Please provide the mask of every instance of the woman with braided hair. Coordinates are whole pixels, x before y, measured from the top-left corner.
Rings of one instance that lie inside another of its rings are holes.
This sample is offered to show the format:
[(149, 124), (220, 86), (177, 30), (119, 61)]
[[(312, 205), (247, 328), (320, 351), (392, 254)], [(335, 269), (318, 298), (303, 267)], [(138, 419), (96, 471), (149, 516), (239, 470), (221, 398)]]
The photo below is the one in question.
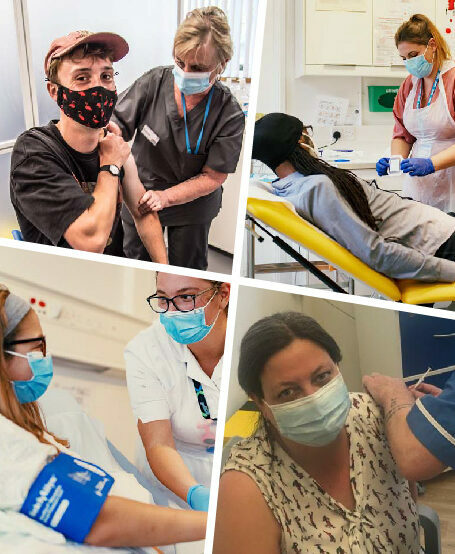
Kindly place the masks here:
[[(395, 46), (409, 74), (400, 87), (393, 106), (394, 126), (390, 149), (392, 155), (402, 155), (401, 169), (405, 175), (403, 181), (403, 193), (409, 197), (447, 212), (455, 210), (455, 64), (452, 58), (449, 46), (433, 22), (423, 14), (415, 14), (399, 26), (395, 34)], [(377, 173), (381, 176), (388, 173), (390, 157), (382, 157), (376, 164)]]
[(358, 178), (352, 172), (334, 167), (318, 158), (314, 145), (304, 125), (298, 118), (281, 113), (270, 113), (256, 122), (253, 146), (253, 158), (260, 160), (272, 169), (279, 178), (272, 183), (272, 192), (293, 204), (298, 214), (316, 226), (372, 268), (390, 277), (399, 279), (410, 278), (425, 281), (455, 282), (455, 218), (435, 208), (378, 188), (375, 181), (368, 182)]

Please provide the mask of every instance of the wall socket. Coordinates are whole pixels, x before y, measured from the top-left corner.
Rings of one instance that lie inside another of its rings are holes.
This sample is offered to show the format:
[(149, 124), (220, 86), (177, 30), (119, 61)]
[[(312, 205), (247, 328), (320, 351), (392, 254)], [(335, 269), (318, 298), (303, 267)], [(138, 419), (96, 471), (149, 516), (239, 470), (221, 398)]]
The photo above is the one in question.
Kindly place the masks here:
[(333, 126), (332, 131), (332, 136), (335, 131), (337, 131), (341, 134), (340, 141), (347, 140), (351, 141), (355, 140), (356, 136), (356, 131), (355, 126), (345, 125), (339, 125), (337, 126)]

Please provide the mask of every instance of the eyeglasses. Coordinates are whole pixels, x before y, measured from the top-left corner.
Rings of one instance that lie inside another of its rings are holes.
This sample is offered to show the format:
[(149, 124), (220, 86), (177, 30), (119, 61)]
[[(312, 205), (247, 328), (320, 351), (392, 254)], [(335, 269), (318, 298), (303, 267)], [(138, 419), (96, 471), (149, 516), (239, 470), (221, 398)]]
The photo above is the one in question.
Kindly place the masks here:
[(312, 125), (307, 125), (309, 126), (303, 126), (303, 129), (302, 134), (307, 135), (311, 137), (313, 136), (313, 129)]
[(44, 357), (46, 357), (46, 353), (47, 349), (46, 340), (45, 336), (41, 336), (35, 338), (25, 339), (10, 341), (5, 341), (4, 344), (4, 348), (6, 349), (14, 345), (21, 344), (23, 344), (35, 342), (40, 342), (39, 347)]
[(196, 306), (196, 298), (209, 291), (217, 288), (215, 285), (195, 294), (183, 294), (177, 295), (171, 298), (155, 294), (148, 297), (147, 302), (152, 310), (157, 313), (164, 313), (168, 311), (171, 303), (172, 303), (176, 310), (182, 312), (188, 312), (194, 310)]

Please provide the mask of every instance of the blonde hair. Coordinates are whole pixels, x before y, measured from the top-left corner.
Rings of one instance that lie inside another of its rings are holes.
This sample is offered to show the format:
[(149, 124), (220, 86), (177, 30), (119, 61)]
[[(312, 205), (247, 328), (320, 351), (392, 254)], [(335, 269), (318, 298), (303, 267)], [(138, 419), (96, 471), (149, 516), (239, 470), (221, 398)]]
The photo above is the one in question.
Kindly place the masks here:
[(427, 45), (432, 37), (436, 43), (435, 62), (436, 67), (440, 68), (442, 64), (445, 60), (451, 59), (451, 54), (449, 46), (433, 22), (427, 16), (420, 14), (413, 14), (409, 20), (401, 24), (395, 34), (395, 43), (397, 47), (402, 42), (408, 42), (423, 45)]
[(190, 51), (196, 51), (196, 55), (201, 47), (210, 39), (215, 49), (217, 60), (219, 64), (225, 64), (232, 58), (233, 52), (233, 47), (228, 20), (224, 11), (214, 5), (195, 9), (188, 13), (185, 19), (179, 26), (175, 35), (173, 49), (173, 56), (178, 56), (184, 58)]
[[(40, 412), (39, 406), (36, 402), (32, 402), (21, 404), (17, 398), (10, 381), (6, 368), (6, 364), (4, 348), (4, 334), (7, 324), (7, 318), (5, 310), (5, 302), (10, 293), (8, 289), (0, 289), (0, 414), (27, 431), (31, 433), (42, 443), (47, 444), (52, 444), (45, 438), (45, 433), (49, 434), (59, 443), (65, 446), (69, 446), (69, 442), (58, 438), (47, 430)], [(8, 334), (8, 341), (15, 337)]]

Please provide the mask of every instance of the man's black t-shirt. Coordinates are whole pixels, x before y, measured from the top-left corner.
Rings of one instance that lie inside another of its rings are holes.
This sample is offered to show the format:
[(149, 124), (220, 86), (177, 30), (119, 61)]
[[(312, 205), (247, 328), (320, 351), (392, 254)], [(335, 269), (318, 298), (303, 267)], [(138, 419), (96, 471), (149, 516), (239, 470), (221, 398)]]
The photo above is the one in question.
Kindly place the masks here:
[[(11, 158), (10, 193), (22, 234), (25, 241), (71, 248), (63, 236), (67, 229), (79, 216), (91, 206), (94, 201), (92, 194), (96, 184), (100, 167), (98, 149), (88, 153), (80, 153), (70, 147), (64, 140), (54, 122), (52, 120), (48, 125), (31, 129), (23, 133), (16, 141)], [(123, 256), (122, 244), (123, 232), (119, 219), (122, 197), (119, 186), (118, 204), (112, 230), (104, 254)]]

